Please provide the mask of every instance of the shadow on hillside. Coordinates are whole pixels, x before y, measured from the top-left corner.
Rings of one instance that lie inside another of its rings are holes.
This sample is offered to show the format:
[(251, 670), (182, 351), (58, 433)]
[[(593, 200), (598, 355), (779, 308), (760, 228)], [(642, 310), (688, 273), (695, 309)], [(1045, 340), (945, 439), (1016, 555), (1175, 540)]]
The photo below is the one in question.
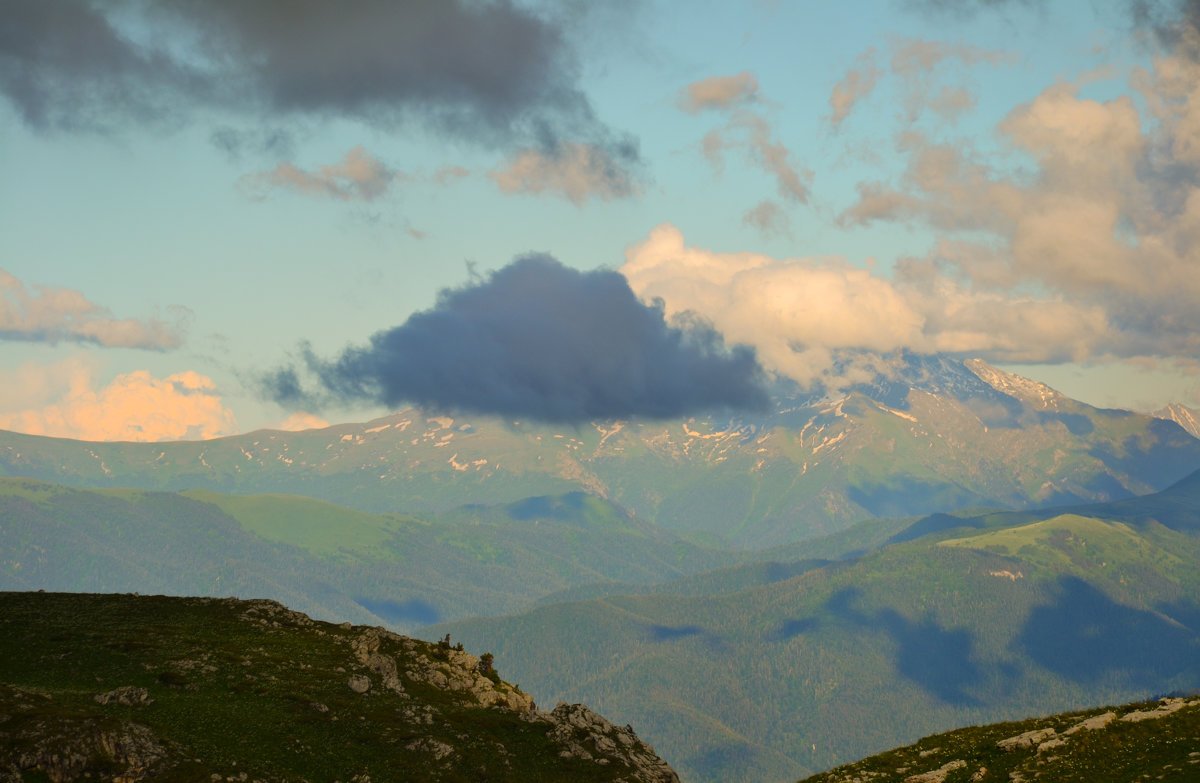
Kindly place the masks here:
[(1160, 614), (1119, 604), (1094, 587), (1075, 577), (1063, 577), (1055, 588), (1057, 595), (1055, 602), (1033, 609), (1016, 643), (1039, 665), (1069, 680), (1080, 683), (1093, 683), (1113, 673), (1124, 674), (1131, 686), (1151, 690), (1162, 686), (1162, 680), (1185, 671), (1200, 671), (1200, 635)]
[(648, 624), (646, 629), (651, 641), (658, 642), (668, 642), (693, 637), (713, 653), (722, 653), (728, 651), (728, 645), (718, 636), (697, 625), (670, 626), (655, 624)]
[(1174, 422), (1161, 419), (1152, 419), (1141, 436), (1131, 435), (1118, 445), (1105, 442), (1098, 443), (1090, 449), (1090, 454), (1105, 463), (1113, 474), (1124, 474), (1158, 489), (1163, 489), (1183, 479), (1198, 468), (1196, 440)]
[(897, 648), (894, 663), (898, 674), (915, 683), (937, 699), (958, 706), (973, 706), (980, 702), (966, 690), (981, 681), (982, 673), (972, 660), (973, 638), (967, 630), (944, 628), (931, 617), (914, 622), (890, 607), (871, 613), (863, 612), (855, 607), (861, 597), (861, 591), (856, 588), (844, 588), (830, 597), (821, 612), (827, 619), (820, 617), (797, 618), (783, 622), (771, 636), (777, 641), (816, 631), (825, 622), (852, 626), (859, 629), (880, 630), (887, 634)]
[(981, 528), (985, 525), (982, 517), (959, 517), (943, 513), (935, 513), (922, 518), (890, 537), (884, 544), (902, 543), (914, 540), (923, 536), (957, 528)]
[(1062, 423), (1071, 434), (1082, 437), (1090, 435), (1096, 429), (1093, 421), (1085, 415), (1054, 411), (1039, 411), (1037, 414), (1038, 422), (1044, 425), (1056, 421)]
[(935, 512), (940, 509), (990, 505), (994, 504), (992, 500), (952, 483), (937, 481), (924, 481), (911, 477), (890, 477), (883, 482), (872, 484), (865, 483), (847, 488), (847, 498), (878, 518), (894, 518)]
[(365, 609), (386, 621), (399, 624), (410, 624), (418, 626), (431, 625), (441, 621), (441, 616), (435, 607), (428, 603), (419, 599), (413, 599), (406, 601), (376, 600), (363, 597), (359, 597), (356, 602)]

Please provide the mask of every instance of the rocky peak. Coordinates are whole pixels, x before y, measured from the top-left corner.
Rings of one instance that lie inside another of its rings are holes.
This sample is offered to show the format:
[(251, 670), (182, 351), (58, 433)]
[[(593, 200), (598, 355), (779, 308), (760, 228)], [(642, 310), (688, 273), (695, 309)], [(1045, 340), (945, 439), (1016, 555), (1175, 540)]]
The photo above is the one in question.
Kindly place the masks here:
[(1036, 410), (1057, 411), (1062, 403), (1068, 400), (1066, 396), (1044, 384), (994, 367), (981, 359), (972, 359), (964, 362), (965, 366), (983, 381), (996, 390), (1018, 400)]
[(1194, 437), (1200, 438), (1200, 410), (1193, 409), (1178, 403), (1173, 403), (1151, 414), (1157, 418), (1175, 422)]

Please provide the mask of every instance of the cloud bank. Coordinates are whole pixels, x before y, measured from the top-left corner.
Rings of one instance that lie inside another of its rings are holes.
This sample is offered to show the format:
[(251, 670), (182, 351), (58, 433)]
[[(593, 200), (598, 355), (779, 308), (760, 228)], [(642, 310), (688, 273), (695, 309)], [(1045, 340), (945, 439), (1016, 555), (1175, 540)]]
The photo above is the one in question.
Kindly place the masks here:
[(686, 245), (682, 233), (668, 223), (655, 228), (645, 241), (629, 248), (620, 271), (640, 298), (663, 301), (666, 316), (691, 312), (705, 318), (731, 342), (754, 346), (765, 369), (808, 386), (818, 384), (834, 388), (871, 379), (878, 368), (858, 366), (848, 358), (866, 354), (881, 355), (907, 349), (919, 353), (945, 353), (1014, 362), (1061, 361), (1086, 357), (1113, 336), (1103, 308), (1076, 305), (1055, 297), (1038, 298), (974, 290), (945, 275), (902, 274), (891, 280), (833, 257), (778, 259), (755, 253), (718, 253)]
[(934, 141), (919, 133), (905, 134), (898, 146), (909, 162), (901, 180), (859, 183), (859, 199), (841, 214), (843, 224), (851, 226), (883, 221), (923, 221), (942, 235), (926, 259), (906, 264), (907, 275), (927, 281), (952, 280), (976, 290), (993, 292), (1038, 291), (1103, 315), (1111, 327), (1103, 344), (1079, 344), (1074, 358), (1200, 356), (1200, 230), (1200, 64), (1186, 56), (1159, 57), (1153, 71), (1136, 71), (1133, 77), (1151, 114), (1145, 118), (1128, 95), (1105, 101), (1083, 98), (1075, 85), (1060, 82), (1011, 112), (996, 128), (1011, 150), (1032, 161), (1032, 176), (973, 155), (967, 142)]
[(322, 403), (364, 401), (390, 406), (411, 402), (426, 407), (568, 423), (636, 416), (668, 418), (719, 408), (761, 409), (767, 405), (763, 373), (752, 349), (742, 345), (727, 348), (718, 333), (694, 319), (668, 325), (661, 309), (638, 302), (624, 277), (613, 271), (580, 272), (542, 254), (521, 257), (475, 284), (442, 292), (434, 309), (412, 315), (403, 325), (374, 334), (366, 346), (346, 348), (336, 359), (324, 360), (305, 347), (302, 365), (284, 367), (263, 380), (268, 395), (280, 403), (311, 408)]
[(213, 142), (233, 155), (244, 149), (287, 147), (288, 137), (280, 122), (349, 118), (386, 131), (413, 124), (437, 134), (493, 148), (553, 150), (566, 141), (606, 146), (627, 144), (600, 122), (578, 84), (580, 63), (561, 21), (504, 0), (483, 3), (469, 0), (342, 0), (184, 0), (168, 3), (0, 0), (5, 33), (0, 36), (0, 90), (28, 126), (42, 132), (117, 132), (132, 126), (174, 127), (202, 110), (215, 110), (252, 126), (270, 125), (268, 132), (223, 125), (214, 132)]
[(52, 402), (23, 410), (0, 414), (0, 428), (36, 435), (95, 441), (157, 441), (210, 438), (236, 433), (237, 425), (233, 413), (223, 405), (211, 379), (192, 371), (177, 373), (159, 380), (145, 370), (122, 374), (106, 386), (96, 389), (91, 368), (83, 362), (72, 362), (63, 365), (44, 367), (28, 365), (6, 374), (5, 385), (14, 385), (32, 393), (41, 394), (65, 380), (68, 386)]
[(169, 324), (161, 320), (114, 319), (108, 310), (90, 301), (81, 292), (64, 288), (36, 287), (36, 293), (30, 293), (22, 282), (5, 270), (0, 269), (0, 340), (49, 343), (72, 342), (111, 347), (163, 350), (177, 348), (182, 340), (182, 327), (179, 323)]

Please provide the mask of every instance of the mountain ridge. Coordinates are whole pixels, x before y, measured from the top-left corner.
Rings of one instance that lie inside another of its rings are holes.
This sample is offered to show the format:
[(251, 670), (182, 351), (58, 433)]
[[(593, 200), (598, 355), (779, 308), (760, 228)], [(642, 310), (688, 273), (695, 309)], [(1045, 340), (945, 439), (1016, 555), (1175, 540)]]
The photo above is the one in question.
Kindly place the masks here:
[[(570, 591), (568, 603), (545, 603), (514, 616), (468, 620), (423, 629), (421, 636), (447, 632), (512, 658), (518, 649), (538, 651), (533, 660), (514, 662), (518, 678), (541, 698), (581, 699), (642, 728), (688, 780), (704, 782), (792, 780), (940, 730), (1200, 687), (1200, 530), (1184, 522), (1196, 516), (1200, 475), (1193, 474), (1160, 497), (1150, 496), (1093, 507), (1085, 517), (1074, 507), (946, 519), (914, 536), (824, 564), (794, 564), (795, 573), (735, 570), (707, 575), (730, 586), (704, 585), (704, 574), (649, 590), (603, 588), (590, 598), (584, 589)], [(647, 693), (660, 703), (679, 705), (667, 711), (647, 704)]]
[[(720, 540), (748, 550), (783, 544), (842, 529), (865, 518), (920, 515), (972, 506), (1024, 507), (1114, 499), (1152, 493), (1200, 466), (1200, 442), (1173, 423), (1132, 413), (1097, 409), (1058, 395), (1048, 404), (1038, 385), (983, 364), (912, 358), (889, 375), (831, 401), (803, 395), (777, 398), (774, 413), (730, 419), (709, 416), (664, 422), (598, 422), (574, 429), (477, 417), (438, 416), (409, 409), (373, 421), (298, 432), (264, 431), (207, 441), (154, 444), (85, 443), (0, 432), (0, 474), (93, 488), (127, 485), (149, 490), (203, 489), (229, 494), (294, 494), (314, 497), (371, 512), (444, 513), (468, 504), (517, 503), (527, 498), (585, 491), (619, 505), (638, 518), (685, 535)], [(1028, 398), (1027, 402), (997, 389), (997, 385)]]

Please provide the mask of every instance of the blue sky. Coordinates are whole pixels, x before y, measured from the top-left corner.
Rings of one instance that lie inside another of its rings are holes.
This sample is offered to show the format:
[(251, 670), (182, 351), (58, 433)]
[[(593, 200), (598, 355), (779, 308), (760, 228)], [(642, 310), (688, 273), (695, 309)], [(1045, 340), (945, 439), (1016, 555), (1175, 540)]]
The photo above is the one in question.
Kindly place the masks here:
[[(835, 389), (882, 365), (870, 357), (905, 350), (983, 357), (1097, 405), (1152, 409), (1174, 401), (1199, 406), (1200, 123), (1195, 4), (882, 0), (878, 2), (612, 3), (341, 3), (207, 2), (156, 7), (138, 2), (0, 1), (0, 18), (21, 33), (0, 47), (0, 427), (98, 440), (206, 437), (270, 426), (364, 419), (390, 407), (378, 394), (283, 397), (263, 391), (263, 373), (304, 363), (302, 341), (312, 346), (309, 376), (350, 348), (438, 306), (442, 289), (488, 285), (518, 255), (541, 252), (582, 273), (621, 272), (638, 298), (661, 298), (665, 318), (695, 313), (731, 343), (754, 346), (764, 371)], [(592, 340), (576, 353), (611, 349)]]

